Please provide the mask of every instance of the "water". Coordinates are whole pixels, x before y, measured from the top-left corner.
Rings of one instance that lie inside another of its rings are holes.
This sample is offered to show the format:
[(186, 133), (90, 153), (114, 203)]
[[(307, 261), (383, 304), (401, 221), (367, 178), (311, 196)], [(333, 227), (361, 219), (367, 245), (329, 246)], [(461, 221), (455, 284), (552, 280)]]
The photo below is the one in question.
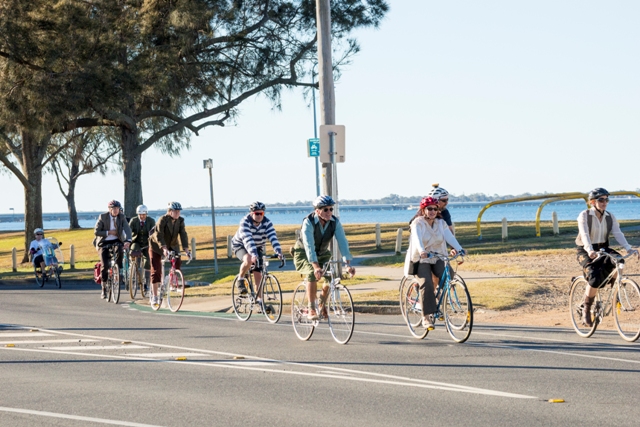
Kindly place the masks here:
[[(345, 224), (405, 223), (409, 221), (416, 212), (416, 208), (383, 206), (378, 209), (360, 210), (353, 205), (342, 209), (340, 213), (341, 221)], [(500, 222), (504, 216), (510, 221), (534, 221), (540, 201), (533, 201), (493, 206), (484, 212), (481, 222)], [(542, 221), (551, 221), (553, 211), (557, 212), (558, 220), (576, 220), (578, 215), (586, 206), (584, 201), (553, 202), (544, 207), (541, 217)], [(640, 199), (612, 199), (608, 209), (619, 219), (635, 220), (640, 218)], [(288, 208), (281, 211), (267, 209), (267, 216), (276, 225), (300, 224), (305, 215), (311, 212), (311, 208)], [(480, 211), (487, 203), (452, 203), (449, 207), (454, 222), (475, 222)], [(187, 226), (211, 226), (211, 216), (204, 210), (193, 212), (183, 211)], [(216, 212), (216, 226), (237, 225), (242, 217), (247, 213), (233, 212)], [(69, 224), (65, 214), (53, 215), (45, 214), (44, 229), (61, 229), (68, 228)], [(0, 230), (24, 231), (24, 222), (10, 221), (11, 215), (1, 215)], [(79, 220), (82, 228), (94, 228), (98, 213), (91, 218)], [(158, 218), (162, 213), (151, 212), (151, 216)], [(15, 216), (21, 218), (21, 214)]]

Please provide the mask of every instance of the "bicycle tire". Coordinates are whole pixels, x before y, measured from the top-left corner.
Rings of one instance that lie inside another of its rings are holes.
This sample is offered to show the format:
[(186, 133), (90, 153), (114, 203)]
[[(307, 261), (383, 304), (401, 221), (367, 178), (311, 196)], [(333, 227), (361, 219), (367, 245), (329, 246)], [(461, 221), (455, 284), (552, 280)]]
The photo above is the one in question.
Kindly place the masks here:
[(627, 278), (623, 278), (620, 283), (620, 287), (615, 291), (613, 299), (615, 303), (614, 312), (614, 317), (616, 326), (620, 335), (625, 341), (634, 342), (640, 337), (640, 288), (636, 282)]
[(136, 260), (130, 264), (129, 273), (129, 293), (132, 300), (136, 300), (135, 299), (137, 293), (138, 283), (138, 271), (136, 267)]
[(275, 324), (280, 320), (282, 312), (282, 294), (280, 285), (278, 279), (274, 276), (270, 274), (264, 277), (263, 292), (263, 299), (262, 297), (263, 305), (262, 310), (269, 323)]
[(185, 285), (183, 276), (180, 270), (175, 270), (171, 276), (170, 274), (170, 279), (167, 290), (167, 304), (169, 308), (172, 312), (176, 312), (180, 309), (184, 299), (185, 291)]
[(247, 292), (245, 295), (241, 295), (239, 287), (239, 278), (237, 275), (232, 285), (232, 303), (234, 311), (239, 320), (243, 321), (247, 321), (251, 316), (254, 302), (252, 296), (251, 298), (252, 287), (250, 283), (250, 278), (245, 277), (246, 283), (250, 285), (247, 288)]
[(405, 283), (409, 280), (407, 276), (403, 276), (400, 282), (399, 287), (399, 302), (402, 316), (404, 317), (405, 312), (404, 309), (405, 308), (404, 301)]
[(34, 273), (37, 285), (42, 288), (44, 285), (44, 275), (47, 274), (43, 272), (39, 274), (38, 273), (38, 267), (34, 266)]
[(126, 251), (125, 254), (123, 261), (123, 266), (121, 270), (120, 271), (122, 281), (121, 281), (125, 286), (125, 293), (130, 287), (130, 274), (129, 276), (130, 268), (130, 263), (126, 255)]
[(596, 305), (594, 300), (592, 307), (593, 326), (589, 327), (582, 323), (582, 305), (584, 301), (585, 291), (588, 283), (584, 277), (580, 276), (580, 277), (575, 278), (571, 285), (569, 297), (569, 308), (571, 321), (575, 331), (580, 337), (588, 338), (592, 336), (596, 329), (598, 324), (595, 313), (593, 312)]
[(403, 316), (406, 323), (412, 336), (418, 339), (424, 339), (427, 335), (429, 331), (428, 329), (422, 327), (422, 310), (420, 300), (420, 291), (418, 282), (413, 278), (409, 283), (409, 285), (405, 284), (404, 299), (403, 297), (404, 311)]
[(55, 284), (58, 289), (61, 289), (61, 283), (60, 272), (59, 267), (55, 267), (54, 270)]
[(443, 307), (446, 327), (449, 334), (456, 343), (463, 343), (468, 339), (472, 331), (473, 325), (473, 307), (471, 297), (464, 282), (455, 278), (449, 281), (449, 287), (445, 296)]
[(335, 288), (333, 292), (330, 292), (327, 310), (329, 327), (334, 340), (340, 344), (344, 344), (348, 343), (352, 336), (354, 331), (355, 315), (352, 297), (348, 289), (339, 283)]
[(309, 301), (307, 295), (307, 290), (306, 283), (301, 283), (296, 288), (292, 298), (291, 313), (292, 323), (294, 331), (299, 339), (305, 341), (309, 340), (314, 332), (317, 321), (312, 321), (308, 319), (308, 311), (309, 313), (308, 305)]
[(120, 293), (120, 274), (118, 266), (112, 266), (111, 283), (111, 301), (115, 304), (119, 303)]

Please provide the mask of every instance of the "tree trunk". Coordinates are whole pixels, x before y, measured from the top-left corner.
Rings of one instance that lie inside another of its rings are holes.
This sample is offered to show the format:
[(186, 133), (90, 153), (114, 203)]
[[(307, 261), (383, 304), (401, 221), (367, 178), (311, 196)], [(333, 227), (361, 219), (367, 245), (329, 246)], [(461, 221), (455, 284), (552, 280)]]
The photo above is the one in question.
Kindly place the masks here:
[(142, 164), (141, 161), (142, 154), (136, 150), (138, 147), (137, 133), (123, 126), (122, 131), (122, 155), (125, 195), (124, 203), (125, 215), (129, 218), (135, 217), (135, 211), (137, 206), (143, 203), (141, 175)]
[(66, 197), (69, 215), (70, 225), (70, 229), (79, 229), (81, 228), (79, 224), (78, 219), (77, 211), (75, 201), (75, 188), (77, 179), (71, 178), (69, 181), (68, 195), (67, 193)]
[(38, 141), (37, 138), (23, 130), (21, 137), (22, 137), (22, 171), (29, 184), (24, 186), (25, 196), (25, 250), (22, 262), (29, 262), (29, 248), (34, 235), (34, 229), (43, 226), (42, 207), (42, 160), (44, 157), (47, 143), (43, 141)]

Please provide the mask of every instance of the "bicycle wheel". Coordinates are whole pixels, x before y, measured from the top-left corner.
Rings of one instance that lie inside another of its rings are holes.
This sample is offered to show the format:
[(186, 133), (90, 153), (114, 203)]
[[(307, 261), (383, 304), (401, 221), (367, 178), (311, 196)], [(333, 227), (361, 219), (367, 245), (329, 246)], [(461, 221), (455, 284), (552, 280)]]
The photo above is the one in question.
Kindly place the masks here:
[(169, 309), (173, 312), (177, 312), (180, 308), (182, 304), (184, 299), (185, 289), (184, 279), (182, 274), (180, 270), (175, 270), (173, 275), (170, 275), (170, 278), (167, 295), (167, 302)]
[(135, 260), (130, 264), (129, 273), (129, 293), (132, 300), (136, 300), (135, 299), (137, 293), (138, 283), (138, 270), (136, 267), (136, 262)]
[(119, 303), (120, 291), (120, 274), (118, 266), (114, 265), (112, 268), (111, 283), (111, 301), (115, 304)]
[(44, 273), (40, 273), (38, 267), (34, 266), (34, 273), (37, 285), (40, 287), (43, 287), (44, 285)]
[(405, 284), (405, 291), (403, 300), (404, 310), (403, 316), (411, 334), (416, 338), (421, 339), (425, 338), (429, 331), (427, 328), (422, 327), (422, 306), (420, 300), (420, 292), (418, 283), (414, 278), (412, 280)]
[(614, 313), (615, 322), (619, 333), (624, 340), (631, 342), (636, 341), (640, 336), (640, 288), (637, 283), (632, 280), (624, 277), (621, 281), (619, 289), (616, 290), (613, 301), (615, 302)]
[(342, 285), (338, 284), (335, 288), (334, 292), (330, 292), (329, 299), (329, 304), (327, 308), (329, 327), (334, 340), (340, 344), (344, 344), (348, 343), (353, 334), (355, 317), (352, 297), (348, 289)]
[(444, 308), (445, 324), (448, 331), (453, 340), (459, 343), (463, 343), (467, 340), (471, 333), (473, 325), (473, 310), (471, 297), (465, 284), (456, 278), (449, 281), (449, 288), (445, 296), (444, 303)]
[(277, 323), (281, 317), (282, 309), (282, 294), (279, 282), (275, 276), (270, 274), (265, 277), (263, 288), (263, 312), (270, 323)]
[[(242, 295), (239, 288), (239, 277), (235, 277), (232, 287), (232, 302), (234, 311), (236, 315), (239, 319), (243, 321), (247, 321), (251, 317), (253, 305), (253, 301), (250, 294), (251, 286), (248, 287), (248, 292)], [(248, 284), (248, 279), (244, 282)]]
[(292, 300), (291, 313), (293, 327), (298, 338), (304, 341), (309, 340), (314, 331), (317, 321), (310, 321), (308, 318), (308, 307), (309, 301), (307, 297), (306, 284), (302, 283), (295, 289)]
[(404, 295), (405, 291), (405, 287), (406, 283), (410, 280), (405, 276), (403, 276), (400, 282), (399, 289), (399, 301), (401, 310), (401, 314), (404, 316), (405, 312)]
[(572, 325), (579, 336), (587, 338), (593, 335), (597, 327), (598, 322), (596, 321), (596, 317), (593, 312), (593, 308), (596, 306), (595, 301), (592, 307), (593, 326), (587, 326), (582, 323), (582, 316), (583, 304), (585, 296), (585, 290), (589, 283), (581, 276), (576, 278), (575, 278), (571, 286), (569, 298), (569, 308)]
[(61, 283), (60, 272), (59, 267), (54, 267), (53, 272), (55, 280), (55, 284), (58, 289), (62, 288), (61, 287)]

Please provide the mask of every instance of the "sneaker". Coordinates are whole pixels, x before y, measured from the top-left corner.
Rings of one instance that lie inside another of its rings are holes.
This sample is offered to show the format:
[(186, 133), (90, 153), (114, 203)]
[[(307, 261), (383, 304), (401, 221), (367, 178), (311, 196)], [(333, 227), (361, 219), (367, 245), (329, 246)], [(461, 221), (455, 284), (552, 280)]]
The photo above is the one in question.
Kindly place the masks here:
[(319, 318), (317, 313), (315, 309), (310, 309), (307, 316), (309, 321), (317, 321)]
[(101, 293), (101, 299), (106, 299), (106, 294), (103, 288), (103, 291)]
[(245, 284), (245, 279), (239, 279), (238, 284), (238, 289), (240, 293), (240, 295), (246, 295), (248, 292), (247, 288)]
[(434, 330), (435, 328), (434, 326), (433, 315), (429, 315), (422, 318), (422, 326), (428, 330)]
[(154, 296), (151, 296), (150, 299), (150, 305), (158, 305), (158, 297)]
[(262, 305), (258, 305), (258, 313), (261, 314), (270, 314), (274, 312), (273, 306), (268, 304), (264, 306), (264, 310), (263, 312)]

